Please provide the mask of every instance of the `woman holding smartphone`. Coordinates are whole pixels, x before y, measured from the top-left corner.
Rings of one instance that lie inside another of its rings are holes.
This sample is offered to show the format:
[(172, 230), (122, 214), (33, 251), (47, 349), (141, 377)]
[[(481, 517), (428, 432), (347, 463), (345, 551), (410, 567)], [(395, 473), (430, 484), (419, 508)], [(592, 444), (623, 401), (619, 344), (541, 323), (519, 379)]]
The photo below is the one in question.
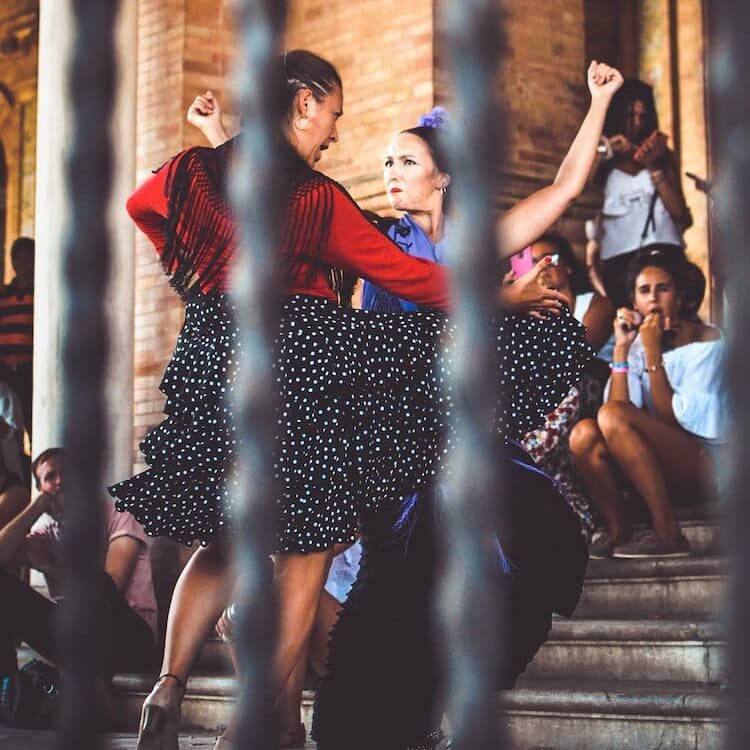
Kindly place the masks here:
[[(672, 557), (689, 555), (690, 547), (679, 526), (672, 503), (672, 492), (712, 494), (717, 480), (713, 459), (726, 439), (726, 399), (721, 385), (725, 344), (721, 331), (686, 313), (686, 291), (695, 268), (657, 245), (646, 248), (632, 261), (626, 277), (633, 307), (619, 309), (614, 325), (615, 347), (607, 400), (595, 419), (581, 420), (572, 431), (570, 445), (576, 464), (606, 524), (606, 533), (591, 546), (592, 557)], [(621, 481), (622, 477), (637, 490), (649, 510), (653, 528), (634, 536), (626, 512)]]
[(652, 87), (640, 80), (628, 79), (612, 100), (603, 129), (613, 156), (600, 165), (595, 179), (603, 188), (603, 203), (587, 251), (587, 261), (595, 288), (601, 292), (604, 288), (616, 307), (627, 306), (628, 292), (625, 282), (627, 267), (639, 248), (654, 243), (669, 245), (669, 252), (682, 257), (684, 245), (682, 235), (693, 221), (682, 189), (677, 158), (667, 145), (667, 136), (658, 130), (658, 122)]

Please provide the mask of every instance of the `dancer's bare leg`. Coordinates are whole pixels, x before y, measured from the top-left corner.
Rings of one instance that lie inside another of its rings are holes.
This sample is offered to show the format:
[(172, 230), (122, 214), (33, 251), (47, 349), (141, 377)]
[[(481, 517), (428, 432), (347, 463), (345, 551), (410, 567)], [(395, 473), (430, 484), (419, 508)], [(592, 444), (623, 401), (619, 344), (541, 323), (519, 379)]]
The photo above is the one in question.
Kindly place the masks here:
[(286, 553), (277, 555), (274, 570), (274, 581), (278, 598), (278, 638), (272, 661), (272, 674), (277, 698), (306, 649), (314, 624), (323, 587), (332, 556), (333, 550), (303, 554), (299, 553)]
[(326, 673), (329, 648), (332, 629), (339, 617), (342, 604), (324, 589), (321, 595), (315, 622), (310, 640), (309, 655), (309, 661), (316, 673), (322, 676)]
[(228, 538), (222, 537), (197, 550), (183, 570), (176, 585), (170, 606), (161, 675), (172, 675), (160, 680), (145, 701), (138, 742), (138, 750), (148, 750), (152, 748), (177, 748), (177, 729), (179, 709), (188, 675), (202, 645), (212, 630), (223, 609), (227, 606), (234, 585), (234, 576), (231, 570), (231, 546)]
[(300, 744), (301, 705), (308, 662), (308, 645), (303, 650), (301, 656), (288, 679), (281, 689), (274, 708), (279, 744), (283, 746), (296, 740), (295, 744)]
[[(301, 700), (306, 673), (307, 661), (307, 653), (305, 648), (302, 656), (293, 671), (290, 677), (282, 688), (274, 708), (279, 741), (282, 745), (298, 734), (301, 717)], [(230, 721), (219, 738), (227, 742), (233, 742), (237, 732), (237, 717), (234, 711)], [(242, 680), (236, 647), (230, 642), (229, 646), (231, 658), (237, 678)]]
[(231, 597), (235, 580), (231, 564), (231, 544), (227, 536), (213, 540), (208, 546), (196, 550), (179, 577), (173, 593), (169, 611), (161, 673), (172, 673), (185, 683), (201, 647), (214, 628), (215, 624)]
[[(340, 604), (322, 588), (332, 559), (337, 552), (347, 548), (348, 544), (338, 546), (332, 550), (304, 555), (293, 553), (277, 555), (274, 570), (274, 585), (277, 590), (279, 605), (279, 633), (274, 664), (275, 676), (279, 675), (279, 663), (292, 658), (296, 648), (299, 654), (286, 680), (277, 682), (275, 710), (281, 737), (288, 735), (299, 728), (301, 699), (308, 662), (312, 658), (314, 669), (322, 671), (326, 661), (330, 629), (338, 616)], [(224, 741), (231, 741), (236, 734), (237, 718), (234, 714), (221, 736)], [(236, 674), (242, 679), (235, 648), (231, 647), (230, 651)], [(306, 607), (317, 601), (312, 625), (308, 626), (309, 613)], [(289, 639), (290, 632), (295, 643), (283, 643), (284, 638)], [(299, 612), (302, 619), (294, 622)]]

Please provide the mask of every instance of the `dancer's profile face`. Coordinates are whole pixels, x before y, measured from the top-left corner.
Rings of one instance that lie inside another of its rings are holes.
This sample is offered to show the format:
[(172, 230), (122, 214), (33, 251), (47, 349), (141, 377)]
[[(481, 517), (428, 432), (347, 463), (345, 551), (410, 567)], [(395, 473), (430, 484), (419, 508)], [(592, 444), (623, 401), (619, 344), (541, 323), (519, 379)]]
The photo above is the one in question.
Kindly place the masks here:
[(314, 166), (320, 159), (323, 151), (327, 150), (331, 144), (338, 141), (337, 122), (343, 114), (343, 92), (337, 85), (331, 92), (320, 101), (316, 99), (309, 90), (303, 90), (298, 97), (297, 104), (298, 109), (292, 123), (292, 143), (309, 166)]
[(430, 211), (442, 206), (443, 198), (442, 188), (447, 186), (450, 180), (447, 175), (439, 171), (432, 157), (428, 146), (419, 136), (409, 133), (399, 133), (392, 140), (388, 147), (384, 160), (383, 174), (385, 186), (390, 204), (396, 210), (410, 212), (419, 212)]

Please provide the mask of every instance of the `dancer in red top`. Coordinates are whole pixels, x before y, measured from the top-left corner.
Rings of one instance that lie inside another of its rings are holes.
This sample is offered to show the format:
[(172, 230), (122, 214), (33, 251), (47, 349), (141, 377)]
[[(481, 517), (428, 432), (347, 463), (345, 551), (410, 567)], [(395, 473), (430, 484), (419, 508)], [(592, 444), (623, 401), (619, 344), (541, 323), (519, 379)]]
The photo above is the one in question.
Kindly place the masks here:
[[(354, 541), (361, 517), (428, 484), (440, 468), (451, 442), (439, 344), (451, 329), (443, 313), (375, 314), (339, 307), (341, 272), (362, 276), (404, 299), (446, 310), (451, 302), (446, 272), (436, 264), (408, 256), (370, 225), (342, 187), (313, 169), (323, 150), (338, 139), (336, 123), (344, 108), (341, 81), (332, 65), (309, 53), (298, 51), (284, 55), (288, 112), (284, 132), (290, 146), (281, 171), (288, 183), (279, 250), (286, 269), (286, 289), (275, 353), (280, 405), (275, 467), (280, 486), (275, 576), (279, 602), (279, 638), (272, 665), (275, 683), (281, 686), (294, 668), (307, 641), (333, 546)], [(151, 432), (141, 446), (150, 469), (111, 488), (119, 509), (130, 511), (150, 533), (203, 544), (181, 575), (171, 604), (162, 676), (144, 705), (138, 748), (176, 748), (180, 701), (193, 658), (228, 599), (226, 533), (232, 519), (226, 480), (234, 459), (234, 427), (223, 397), (236, 383), (238, 333), (226, 292), (235, 248), (234, 223), (223, 192), (233, 146), (231, 142), (216, 149), (192, 149), (175, 158), (133, 196), (128, 210), (154, 241), (172, 285), (185, 301), (186, 321), (162, 382), (167, 418)], [(524, 208), (509, 212), (501, 228), (505, 248), (519, 249), (556, 218), (582, 188), (593, 160), (609, 96), (619, 84), (617, 71), (594, 64), (588, 73), (598, 89), (595, 100), (555, 184), (528, 199)], [(566, 369), (574, 379), (588, 353), (582, 337), (579, 351)], [(496, 427), (503, 431), (505, 414), (497, 410)], [(405, 449), (394, 450), (394, 434)]]

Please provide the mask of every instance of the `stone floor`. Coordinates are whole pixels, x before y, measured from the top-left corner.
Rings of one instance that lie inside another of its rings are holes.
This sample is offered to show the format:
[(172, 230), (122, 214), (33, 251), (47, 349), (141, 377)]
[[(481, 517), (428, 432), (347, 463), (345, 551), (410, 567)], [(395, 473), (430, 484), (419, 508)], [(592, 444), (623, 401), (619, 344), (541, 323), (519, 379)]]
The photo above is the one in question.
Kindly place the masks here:
[[(18, 730), (4, 727), (0, 727), (0, 749), (5, 750), (53, 750), (57, 747), (55, 733), (50, 731), (40, 731)], [(135, 734), (106, 734), (101, 745), (102, 750), (135, 750)], [(179, 750), (191, 750), (195, 749), (210, 750), (213, 746), (215, 739), (215, 735), (192, 735), (186, 734), (180, 738)], [(305, 750), (315, 750), (315, 743), (309, 743), (305, 746)]]

